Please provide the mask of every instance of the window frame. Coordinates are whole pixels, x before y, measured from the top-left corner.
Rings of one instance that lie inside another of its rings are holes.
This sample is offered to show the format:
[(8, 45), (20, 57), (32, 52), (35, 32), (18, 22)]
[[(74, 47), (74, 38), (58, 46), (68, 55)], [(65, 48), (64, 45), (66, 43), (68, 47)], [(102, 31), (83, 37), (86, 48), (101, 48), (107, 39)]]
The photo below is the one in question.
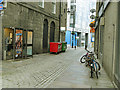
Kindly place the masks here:
[[(39, 0), (39, 7), (44, 8), (44, 0)], [(41, 3), (43, 4), (41, 6), (40, 2)], [(43, 2), (41, 2), (41, 1), (42, 1)]]

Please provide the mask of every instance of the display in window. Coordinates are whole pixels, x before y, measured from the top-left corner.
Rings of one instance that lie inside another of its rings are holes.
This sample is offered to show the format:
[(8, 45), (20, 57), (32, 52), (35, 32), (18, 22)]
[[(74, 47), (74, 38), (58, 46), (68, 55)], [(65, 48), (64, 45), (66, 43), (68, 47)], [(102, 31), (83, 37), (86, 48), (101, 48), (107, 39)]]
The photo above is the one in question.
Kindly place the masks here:
[(15, 46), (16, 52), (16, 53), (15, 57), (17, 58), (18, 57), (22, 57), (22, 41), (23, 39), (22, 30), (16, 30), (16, 37), (15, 44), (16, 48)]

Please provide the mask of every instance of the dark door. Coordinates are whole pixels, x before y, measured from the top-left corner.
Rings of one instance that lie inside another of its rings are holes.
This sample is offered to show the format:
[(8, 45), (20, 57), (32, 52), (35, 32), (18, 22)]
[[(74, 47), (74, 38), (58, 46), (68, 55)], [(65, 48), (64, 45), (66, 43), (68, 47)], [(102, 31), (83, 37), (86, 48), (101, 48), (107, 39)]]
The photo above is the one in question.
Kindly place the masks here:
[(55, 23), (53, 22), (51, 22), (50, 29), (50, 42), (54, 42), (55, 29)]
[(48, 22), (45, 18), (43, 26), (43, 53), (49, 52), (48, 51)]

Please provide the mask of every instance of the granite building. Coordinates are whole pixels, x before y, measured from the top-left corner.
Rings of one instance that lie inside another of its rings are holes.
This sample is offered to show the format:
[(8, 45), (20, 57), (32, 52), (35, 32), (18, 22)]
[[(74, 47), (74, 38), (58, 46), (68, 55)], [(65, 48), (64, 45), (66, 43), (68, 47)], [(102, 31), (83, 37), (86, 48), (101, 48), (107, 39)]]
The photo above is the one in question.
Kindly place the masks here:
[(49, 42), (53, 42), (64, 41), (64, 32), (61, 32), (60, 29), (61, 27), (65, 27), (66, 30), (67, 7), (67, 2), (56, 2), (56, 0), (49, 2), (45, 2), (44, 1), (42, 2), (9, 2), (8, 1), (6, 10), (4, 10), (4, 14), (2, 17), (2, 28), (0, 31), (2, 34), (2, 47), (1, 49), (2, 59), (10, 59), (21, 58), (35, 54), (45, 53), (49, 52)]
[(102, 2), (97, 2), (96, 9), (96, 13), (97, 19), (96, 17), (95, 34), (95, 47), (94, 49), (96, 54), (102, 65), (106, 71), (112, 82), (115, 83), (120, 89), (120, 14), (119, 16), (120, 12), (120, 3), (119, 1), (115, 2), (113, 2), (109, 0), (106, 0)]

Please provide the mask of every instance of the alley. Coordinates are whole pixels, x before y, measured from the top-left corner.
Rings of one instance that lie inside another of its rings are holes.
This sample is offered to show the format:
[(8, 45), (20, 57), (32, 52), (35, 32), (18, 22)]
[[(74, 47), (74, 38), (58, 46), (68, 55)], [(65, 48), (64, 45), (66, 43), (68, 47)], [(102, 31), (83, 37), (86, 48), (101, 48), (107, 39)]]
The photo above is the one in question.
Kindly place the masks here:
[(17, 61), (8, 60), (2, 62), (2, 87), (5, 88), (45, 88), (67, 88), (89, 88), (93, 87), (106, 88), (113, 88), (113, 86), (103, 69), (102, 68), (101, 74), (98, 80), (95, 78), (91, 79), (89, 73), (89, 69), (84, 66), (86, 65), (79, 63), (79, 59), (85, 52), (86, 51), (82, 48), (77, 48), (77, 50), (70, 48), (64, 53), (61, 53), (57, 55), (53, 54), (48, 54), (50, 53), (44, 54), (34, 55), (34, 57), (29, 59)]

